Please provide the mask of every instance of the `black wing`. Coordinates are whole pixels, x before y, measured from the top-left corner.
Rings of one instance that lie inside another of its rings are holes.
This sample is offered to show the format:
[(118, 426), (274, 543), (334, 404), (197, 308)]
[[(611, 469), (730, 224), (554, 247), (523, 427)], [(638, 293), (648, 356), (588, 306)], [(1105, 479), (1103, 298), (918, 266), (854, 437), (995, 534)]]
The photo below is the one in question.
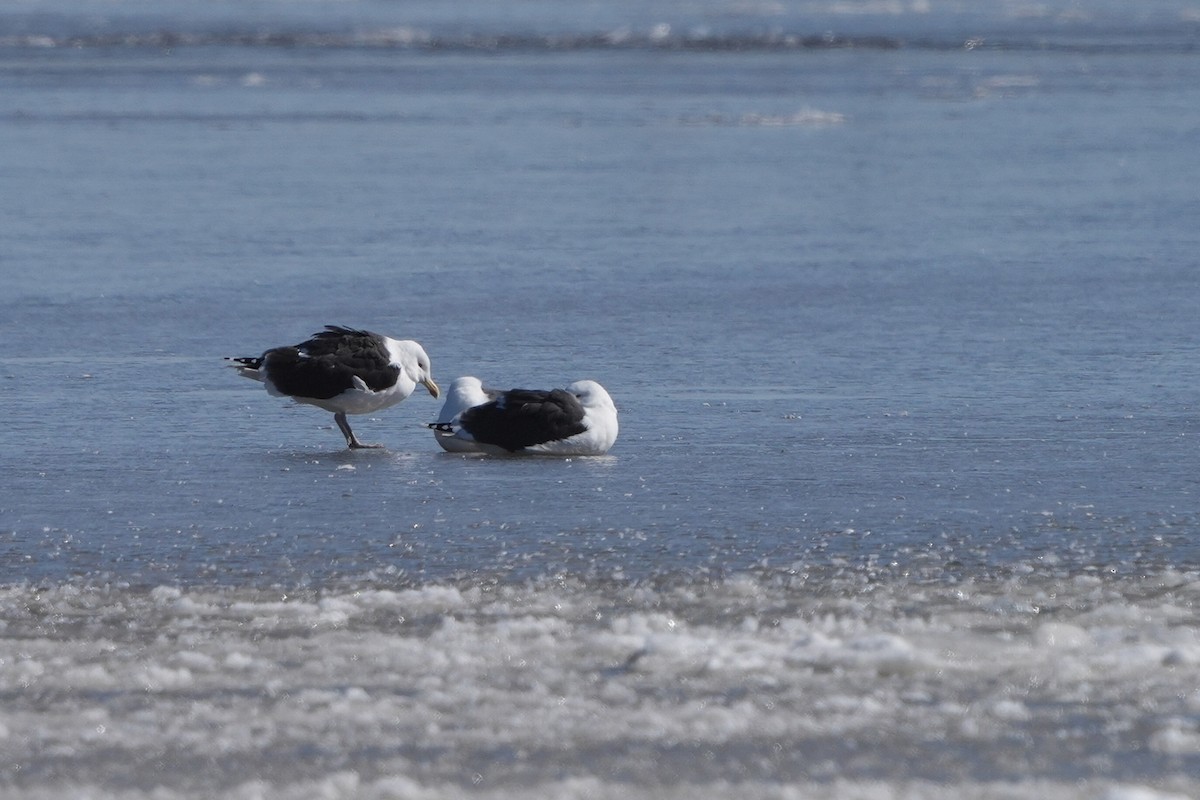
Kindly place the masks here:
[(355, 386), (354, 377), (358, 376), (371, 390), (378, 391), (394, 385), (400, 372), (399, 367), (391, 363), (391, 357), (381, 336), (371, 332), (327, 325), (326, 330), (316, 334), (307, 341), (295, 346), (275, 348), (264, 353), (263, 364), (268, 378), (280, 392), (288, 395), (321, 399), (332, 398)]
[(512, 452), (535, 445), (567, 438), (584, 432), (586, 428), (583, 424), (584, 411), (577, 398), (568, 392), (558, 389), (550, 391), (514, 389), (504, 393), (494, 401), (467, 409), (460, 418), (460, 425), (479, 442), (495, 445)]

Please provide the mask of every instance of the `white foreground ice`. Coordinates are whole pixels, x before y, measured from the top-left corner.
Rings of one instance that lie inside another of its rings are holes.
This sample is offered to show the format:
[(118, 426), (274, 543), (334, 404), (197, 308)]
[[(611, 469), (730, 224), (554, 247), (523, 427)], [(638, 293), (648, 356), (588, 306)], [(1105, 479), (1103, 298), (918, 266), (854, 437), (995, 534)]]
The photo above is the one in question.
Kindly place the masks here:
[(1152, 800), (1200, 796), (1200, 575), (1166, 572), (1140, 577), (1085, 574), (1054, 579), (1025, 576), (959, 583), (840, 575), (773, 575), (658, 586), (557, 582), (517, 587), (473, 584), (362, 588), (294, 596), (261, 590), (159, 587), (149, 591), (89, 585), (11, 586), (0, 589), (0, 796), (7, 798), (621, 798), (1066, 798)]

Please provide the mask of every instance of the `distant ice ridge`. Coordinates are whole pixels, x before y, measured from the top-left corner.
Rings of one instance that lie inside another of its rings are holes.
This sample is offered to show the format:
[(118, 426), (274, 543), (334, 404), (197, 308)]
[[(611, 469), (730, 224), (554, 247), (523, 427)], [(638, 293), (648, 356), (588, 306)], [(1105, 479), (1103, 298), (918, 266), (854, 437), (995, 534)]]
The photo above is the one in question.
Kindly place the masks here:
[[(403, 49), (442, 52), (494, 52), (498, 51), (553, 52), (608, 50), (651, 50), (737, 52), (847, 49), (892, 50), (907, 46), (903, 39), (885, 35), (848, 36), (827, 33), (717, 32), (703, 29), (675, 32), (668, 24), (658, 24), (639, 31), (623, 27), (614, 30), (590, 32), (568, 31), (553, 33), (533, 33), (518, 30), (444, 34), (408, 27), (387, 27), (350, 32), (254, 29), (209, 31), (180, 29), (174, 30), (83, 32), (59, 37), (42, 33), (0, 36), (0, 48), (170, 48), (215, 46), (269, 48), (330, 48)], [(921, 42), (923, 48), (960, 49), (961, 41), (933, 43)]]
[(987, 798), (1036, 797), (1142, 800), (1200, 795), (1200, 574), (1166, 571), (1143, 577), (1082, 575), (974, 580), (886, 578), (853, 572), (819, 574), (796, 572), (667, 585), (550, 580), (522, 586), (471, 583), (391, 587), (377, 583), (327, 593), (161, 587), (147, 591), (77, 584), (0, 587), (0, 691), (6, 699), (0, 725), (0, 796), (51, 797), (512, 797)]
[(613, 49), (695, 50), (737, 52), (857, 48), (865, 50), (991, 48), (1023, 49), (1117, 47), (1139, 51), (1190, 51), (1191, 27), (1199, 16), (1192, 0), (1144, 0), (1134, 3), (1111, 0), (1061, 0), (934, 3), (930, 0), (806, 0), (800, 4), (771, 0), (700, 0), (696, 2), (620, 2), (553, 4), (529, 2), (447, 4), (406, 2), (402, 10), (387, 0), (365, 0), (351, 4), (244, 0), (239, 3), (154, 3), (143, 0), (42, 0), (35, 4), (10, 3), (4, 8), (0, 48), (148, 47), (168, 50), (191, 46), (298, 48), (377, 48), (440, 51), (555, 51)]
[[(828, 782), (805, 781), (781, 785), (759, 781), (715, 780), (702, 785), (688, 784), (632, 788), (619, 782), (587, 778), (556, 779), (518, 788), (482, 788), (454, 783), (428, 784), (398, 775), (366, 781), (354, 771), (343, 771), (318, 780), (305, 780), (279, 785), (256, 780), (230, 788), (222, 797), (226, 800), (632, 800), (722, 800), (733, 797), (753, 800), (1027, 800), (1194, 800), (1188, 795), (1142, 786), (1090, 781), (1066, 784), (1030, 779), (1017, 782), (979, 782), (966, 788), (925, 781), (906, 782), (899, 786), (884, 780), (835, 780)], [(59, 800), (76, 797), (91, 800), (177, 800), (210, 797), (200, 792), (135, 789), (97, 792), (89, 786), (66, 785), (52, 790), (16, 790), (11, 800)]]

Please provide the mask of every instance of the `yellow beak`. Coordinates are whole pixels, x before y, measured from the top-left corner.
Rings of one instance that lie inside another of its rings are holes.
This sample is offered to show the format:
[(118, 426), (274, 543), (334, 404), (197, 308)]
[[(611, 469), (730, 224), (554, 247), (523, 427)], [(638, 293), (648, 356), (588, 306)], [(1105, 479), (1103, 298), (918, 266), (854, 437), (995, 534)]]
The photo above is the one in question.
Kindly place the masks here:
[(431, 377), (422, 382), (428, 390), (432, 397), (437, 398), (440, 396), (440, 389), (434, 380)]

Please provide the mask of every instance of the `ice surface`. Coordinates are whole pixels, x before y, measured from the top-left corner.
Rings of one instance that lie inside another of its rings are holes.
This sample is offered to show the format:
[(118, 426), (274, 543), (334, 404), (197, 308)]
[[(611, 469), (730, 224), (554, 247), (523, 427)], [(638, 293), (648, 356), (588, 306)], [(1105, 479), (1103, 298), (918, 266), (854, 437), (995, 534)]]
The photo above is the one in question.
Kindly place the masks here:
[(380, 585), (298, 595), (220, 588), (134, 590), (102, 585), (10, 586), (0, 591), (0, 691), (6, 699), (0, 737), (4, 797), (192, 797), (218, 792), (227, 797), (563, 797), (741, 797), (1066, 797), (1164, 798), (1200, 792), (1200, 633), (1193, 610), (1200, 599), (1200, 574), (1167, 572), (1142, 577), (1053, 579), (1029, 575), (956, 585), (901, 578), (879, 581), (851, 572), (802, 577), (785, 572), (662, 585), (549, 581), (521, 586), (453, 584), (390, 588)]
[[(163, 3), (158, 0), (48, 0), (0, 7), (0, 250), (3, 254), (0, 463), (0, 797), (955, 798), (1200, 798), (1200, 685), (1196, 314), (1194, 139), (1200, 106), (1193, 1), (1046, 3), (813, 2), (395, 3)], [(389, 452), (345, 453), (313, 410), (260, 402), (218, 359), (329, 322), (361, 324), (427, 340), (443, 375), (479, 372), (534, 386), (591, 364), (617, 397), (630, 427), (610, 459), (501, 463), (433, 454), (421, 409), (376, 423)]]

